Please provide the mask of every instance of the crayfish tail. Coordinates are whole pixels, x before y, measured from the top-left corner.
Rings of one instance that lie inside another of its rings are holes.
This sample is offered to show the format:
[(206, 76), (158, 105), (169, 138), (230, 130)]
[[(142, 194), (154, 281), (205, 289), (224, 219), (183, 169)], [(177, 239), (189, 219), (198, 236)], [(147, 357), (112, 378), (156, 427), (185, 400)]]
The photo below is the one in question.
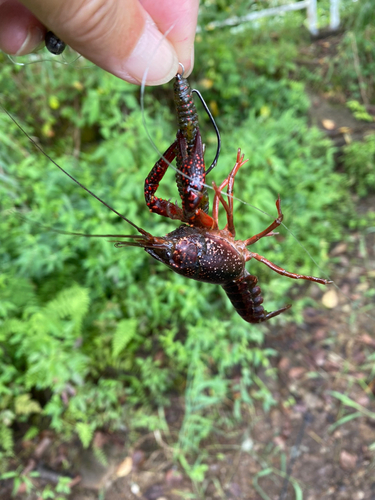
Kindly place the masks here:
[(227, 284), (222, 286), (228, 297), (239, 315), (246, 321), (250, 323), (261, 323), (282, 313), (291, 307), (291, 305), (287, 305), (274, 312), (266, 312), (262, 304), (263, 300), (260, 287), (257, 284), (257, 277), (247, 274), (241, 278), (234, 280)]

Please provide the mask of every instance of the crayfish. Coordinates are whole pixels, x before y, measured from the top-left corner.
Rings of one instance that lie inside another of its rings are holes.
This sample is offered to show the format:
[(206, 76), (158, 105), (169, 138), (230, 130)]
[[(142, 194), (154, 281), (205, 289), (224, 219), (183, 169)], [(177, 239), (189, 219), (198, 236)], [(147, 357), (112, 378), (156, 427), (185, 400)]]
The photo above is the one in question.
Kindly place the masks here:
[[(274, 231), (283, 220), (279, 197), (276, 202), (277, 218), (263, 231), (245, 240), (236, 240), (233, 216), (233, 188), (236, 174), (247, 161), (239, 148), (235, 164), (227, 178), (218, 186), (213, 182), (214, 194), (212, 216), (208, 215), (209, 203), (205, 182), (207, 174), (215, 167), (220, 149), (220, 138), (215, 123), (198, 91), (193, 91), (198, 94), (215, 127), (219, 140), (219, 144), (215, 160), (206, 172), (204, 157), (204, 150), (198, 124), (198, 116), (192, 97), (192, 91), (186, 79), (177, 73), (174, 84), (174, 93), (179, 127), (175, 140), (153, 167), (146, 179), (144, 191), (146, 203), (150, 211), (169, 218), (179, 220), (183, 223), (179, 228), (162, 237), (153, 236), (119, 213), (80, 183), (47, 155), (32, 138), (28, 136), (35, 146), (78, 185), (137, 230), (139, 235), (91, 235), (87, 234), (58, 232), (89, 237), (101, 236), (122, 238), (122, 241), (114, 240), (116, 247), (133, 246), (144, 248), (147, 253), (179, 274), (198, 281), (221, 285), (238, 313), (248, 323), (259, 323), (279, 315), (291, 307), (290, 303), (273, 312), (267, 312), (262, 305), (263, 300), (257, 278), (246, 270), (245, 263), (252, 259), (258, 260), (280, 275), (295, 279), (302, 279), (324, 284), (333, 283), (329, 280), (289, 272), (247, 248), (263, 237), (275, 235)], [(181, 201), (181, 206), (156, 196), (159, 184), (171, 163), (176, 158), (176, 179)], [(218, 228), (218, 217), (220, 203), (226, 212), (227, 223), (223, 230)], [(222, 193), (226, 187), (227, 202)], [(25, 133), (15, 120), (8, 114), (17, 126)]]
[[(283, 219), (279, 197), (276, 203), (278, 216), (265, 230), (245, 240), (235, 240), (235, 230), (233, 218), (233, 188), (236, 174), (247, 161), (238, 148), (236, 162), (228, 177), (218, 187), (213, 181), (214, 195), (212, 217), (208, 213), (208, 197), (205, 185), (206, 173), (212, 169), (217, 159), (206, 172), (205, 167), (202, 141), (198, 125), (197, 113), (192, 97), (192, 92), (186, 79), (177, 73), (174, 85), (174, 93), (179, 127), (176, 139), (154, 166), (145, 181), (145, 199), (150, 211), (169, 218), (179, 220), (185, 224), (163, 237), (156, 237), (135, 226), (141, 235), (130, 237), (134, 241), (117, 241), (115, 247), (132, 246), (143, 247), (152, 257), (166, 265), (176, 273), (198, 281), (221, 285), (238, 313), (248, 323), (259, 323), (279, 315), (292, 306), (287, 305), (273, 312), (267, 312), (262, 305), (263, 300), (257, 278), (245, 269), (245, 263), (253, 258), (263, 263), (279, 274), (295, 279), (303, 279), (323, 284), (332, 283), (329, 280), (292, 273), (274, 264), (262, 256), (247, 249), (261, 238), (275, 234), (273, 230), (279, 226)], [(182, 206), (160, 198), (155, 195), (159, 184), (170, 164), (176, 158), (176, 178)], [(227, 223), (224, 229), (218, 229), (218, 215), (220, 202), (226, 213)], [(227, 188), (227, 201), (223, 198), (222, 191)]]

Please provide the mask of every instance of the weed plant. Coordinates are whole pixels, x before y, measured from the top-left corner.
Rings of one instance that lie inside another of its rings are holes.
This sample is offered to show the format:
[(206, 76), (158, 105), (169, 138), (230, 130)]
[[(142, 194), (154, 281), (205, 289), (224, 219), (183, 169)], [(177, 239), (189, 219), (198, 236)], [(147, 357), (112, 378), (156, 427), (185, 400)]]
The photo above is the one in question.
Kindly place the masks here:
[(375, 134), (368, 134), (362, 142), (353, 142), (344, 147), (344, 165), (349, 177), (349, 183), (355, 190), (360, 197), (362, 197), (374, 193), (375, 185), (375, 174), (374, 170), (375, 160)]

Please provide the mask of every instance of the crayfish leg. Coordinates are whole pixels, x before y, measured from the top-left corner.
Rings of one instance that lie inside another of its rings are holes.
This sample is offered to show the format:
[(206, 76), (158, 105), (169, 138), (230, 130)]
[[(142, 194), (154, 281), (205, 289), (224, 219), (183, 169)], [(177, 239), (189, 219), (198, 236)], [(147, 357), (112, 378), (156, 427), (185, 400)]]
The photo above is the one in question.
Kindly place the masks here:
[(268, 236), (272, 235), (272, 231), (276, 228), (282, 223), (283, 217), (283, 216), (280, 203), (281, 203), (280, 197), (279, 195), (276, 201), (276, 205), (278, 213), (278, 216), (271, 225), (269, 225), (266, 229), (259, 233), (244, 241), (245, 245), (249, 246), (255, 243), (260, 239), (266, 236)]
[[(241, 150), (239, 147), (237, 154), (236, 162), (232, 170), (228, 176), (221, 184), (218, 188), (214, 182), (213, 186), (215, 193), (213, 204), (213, 217), (216, 230), (218, 223), (219, 199), (222, 204), (226, 212), (227, 218), (227, 223), (226, 228), (231, 234), (234, 238), (236, 232), (235, 229), (233, 217), (233, 189), (234, 185), (235, 177), (239, 170), (248, 160), (244, 160), (244, 155), (241, 155)], [(228, 202), (225, 201), (222, 195), (222, 191), (227, 185), (227, 192)]]
[(302, 279), (314, 282), (325, 285), (333, 283), (331, 282), (333, 281), (325, 279), (306, 275), (303, 275), (289, 272), (277, 265), (273, 263), (264, 257), (256, 253), (250, 252), (245, 261), (251, 260), (249, 259), (254, 258), (260, 262), (266, 265), (271, 269), (281, 275), (294, 279)]

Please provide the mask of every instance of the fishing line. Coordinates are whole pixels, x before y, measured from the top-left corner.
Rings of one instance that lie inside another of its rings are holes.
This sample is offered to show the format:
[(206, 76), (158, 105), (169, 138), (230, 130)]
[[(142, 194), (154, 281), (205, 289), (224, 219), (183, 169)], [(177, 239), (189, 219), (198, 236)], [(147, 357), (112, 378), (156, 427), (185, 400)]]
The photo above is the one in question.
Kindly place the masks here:
[[(27, 60), (27, 62), (21, 62), (14, 59), (12, 55), (6, 54), (6, 55), (13, 65), (25, 67), (33, 64), (42, 63), (55, 63), (67, 66), (71, 65), (75, 63), (83, 57), (75, 51), (76, 56), (72, 61), (68, 61), (65, 54), (61, 54), (60, 56), (51, 56), (51, 52), (47, 52), (50, 56), (48, 59), (47, 54), (43, 54), (33, 53), (23, 56), (15, 56), (20, 58), (24, 56)], [(82, 69), (86, 69), (92, 67), (88, 65), (89, 66), (83, 66)], [(71, 51), (74, 49), (70, 49)]]
[[(166, 162), (174, 171), (179, 173), (186, 178), (191, 179), (191, 177), (181, 172), (165, 158), (156, 145), (152, 138), (147, 126), (144, 100), (147, 77), (151, 64), (153, 58), (160, 45), (173, 29), (173, 24), (164, 34), (158, 45), (150, 56), (150, 63), (146, 68), (142, 79), (140, 93), (140, 100), (142, 117), (142, 121), (146, 134), (151, 145), (157, 153), (159, 157), (163, 157)], [(291, 236), (320, 272), (329, 279), (328, 275), (324, 270), (317, 262), (306, 247), (299, 240), (289, 228), (282, 221), (281, 225), (286, 231)], [(29, 57), (35, 57), (38, 59), (27, 63), (21, 63), (14, 60), (8, 55), (12, 63), (16, 65), (25, 66), (39, 62), (56, 62), (60, 64), (67, 65), (72, 64), (83, 56), (78, 55), (72, 62), (58, 60), (58, 57), (54, 57), (42, 59), (37, 55), (33, 54)], [(223, 191), (222, 195), (227, 197), (231, 196), (232, 199), (272, 219), (276, 218), (266, 211), (259, 208), (233, 195), (229, 195)], [(29, 140), (52, 162), (65, 173), (65, 171), (50, 158), (42, 149), (38, 144), (29, 137)], [(335, 283), (333, 283), (337, 291), (349, 301), (352, 302), (352, 298), (347, 294)], [(23, 130), (6, 110), (2, 105), (2, 108), (21, 130), (25, 133)], [(103, 204), (116, 213), (120, 217), (124, 219), (124, 217), (106, 204), (100, 200)], [(208, 189), (214, 191), (213, 186), (204, 182), (204, 186)], [(108, 237), (119, 237), (125, 235), (108, 235)], [(362, 313), (373, 320), (374, 318), (366, 313)], [(90, 191), (86, 190), (97, 199), (99, 198)], [(89, 236), (81, 233), (76, 233), (76, 235)], [(99, 235), (92, 235), (92, 237), (102, 237)], [(87, 68), (91, 66), (83, 66), (82, 69)], [(65, 232), (55, 230), (63, 234)], [(139, 228), (132, 224), (138, 230)]]

